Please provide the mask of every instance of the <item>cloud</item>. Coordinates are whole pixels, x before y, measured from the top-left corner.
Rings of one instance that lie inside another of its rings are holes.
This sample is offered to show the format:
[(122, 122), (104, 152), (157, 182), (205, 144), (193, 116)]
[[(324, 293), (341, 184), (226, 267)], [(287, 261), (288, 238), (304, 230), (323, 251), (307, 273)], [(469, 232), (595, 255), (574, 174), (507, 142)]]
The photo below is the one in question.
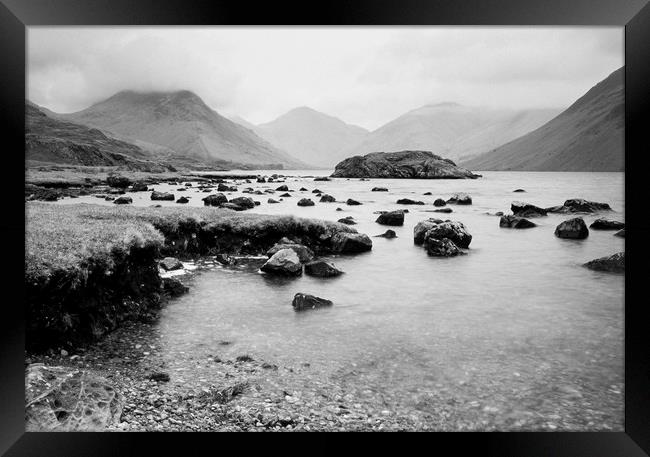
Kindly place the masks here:
[(309, 106), (371, 130), (407, 111), (428, 103), (454, 101), (465, 104), (515, 108), (566, 107), (596, 83), (623, 64), (623, 28), (513, 27), (315, 27), (307, 28), (285, 27), (29, 27), (28, 32), (28, 98), (55, 111), (66, 112), (77, 111), (125, 89), (144, 91), (189, 89), (201, 96), (209, 106), (226, 115), (238, 115), (255, 123), (266, 122), (297, 106)]

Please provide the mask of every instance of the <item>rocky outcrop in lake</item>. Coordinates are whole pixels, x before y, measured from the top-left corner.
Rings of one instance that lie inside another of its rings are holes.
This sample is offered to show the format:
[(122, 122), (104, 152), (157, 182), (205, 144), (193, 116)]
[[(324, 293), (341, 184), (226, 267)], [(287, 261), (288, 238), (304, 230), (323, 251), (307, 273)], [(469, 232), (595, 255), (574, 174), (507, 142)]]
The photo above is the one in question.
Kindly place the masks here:
[(333, 302), (329, 300), (325, 299), (312, 295), (300, 293), (296, 293), (292, 302), (292, 305), (295, 311), (302, 311), (306, 310), (332, 306)]
[(302, 265), (298, 256), (294, 250), (290, 249), (281, 249), (270, 257), (269, 260), (259, 269), (262, 271), (269, 274), (281, 276), (300, 276), (302, 273)]
[(300, 244), (287, 242), (281, 242), (276, 244), (271, 248), (267, 251), (267, 255), (271, 257), (281, 250), (286, 249), (291, 249), (298, 255), (300, 262), (305, 263), (311, 261), (314, 257), (314, 252), (306, 246)]
[(455, 243), (447, 238), (438, 239), (436, 238), (430, 237), (425, 239), (424, 246), (429, 256), (440, 257), (452, 257), (464, 254), (458, 247)]
[(586, 225), (584, 221), (581, 217), (577, 217), (563, 222), (558, 225), (555, 231), (555, 235), (560, 238), (575, 239), (586, 239), (589, 235), (589, 230)]
[(465, 193), (457, 193), (447, 200), (446, 203), (462, 205), (471, 205), (472, 203), (472, 197)]
[(601, 271), (617, 273), (623, 273), (625, 270), (625, 252), (620, 252), (609, 256), (595, 259), (584, 264), (584, 266), (590, 269), (597, 271)]
[(424, 242), (428, 238), (435, 238), (440, 240), (447, 238), (452, 241), (459, 247), (464, 248), (468, 248), (472, 240), (472, 236), (461, 222), (453, 221), (446, 221), (434, 225), (434, 226), (425, 233), (424, 238)]
[(153, 191), (150, 197), (151, 200), (168, 201), (173, 201), (176, 199), (175, 198), (174, 194), (163, 192), (157, 191)]
[(546, 208), (546, 212), (567, 214), (574, 213), (592, 213), (600, 211), (606, 211), (611, 210), (610, 204), (605, 203), (595, 202), (582, 199), (567, 199), (563, 205)]
[(402, 226), (404, 223), (404, 211), (392, 211), (381, 214), (379, 216), (376, 220), (376, 222), (382, 225), (395, 226)]
[(531, 228), (536, 226), (536, 224), (524, 218), (510, 215), (506, 215), (501, 217), (500, 221), (499, 226), (503, 228), (511, 228), (520, 229)]
[(361, 156), (350, 157), (337, 164), (331, 177), (352, 178), (399, 178), (406, 179), (410, 178), (421, 179), (473, 179), (481, 177), (468, 170), (457, 166), (454, 162), (436, 155), (428, 151), (402, 151), (398, 152), (375, 152)]
[(316, 260), (305, 264), (305, 273), (310, 276), (319, 277), (334, 277), (343, 274), (343, 271), (339, 270), (333, 263), (322, 260)]
[(339, 232), (333, 236), (331, 240), (332, 248), (334, 252), (347, 254), (348, 253), (357, 253), (369, 251), (372, 249), (372, 241), (366, 234)]
[(609, 220), (604, 218), (598, 218), (588, 227), (595, 230), (620, 230), (625, 228), (625, 224), (622, 222), (613, 220)]
[(528, 203), (517, 201), (513, 201), (511, 204), (511, 210), (514, 216), (527, 218), (530, 217), (541, 217), (547, 215), (547, 210)]

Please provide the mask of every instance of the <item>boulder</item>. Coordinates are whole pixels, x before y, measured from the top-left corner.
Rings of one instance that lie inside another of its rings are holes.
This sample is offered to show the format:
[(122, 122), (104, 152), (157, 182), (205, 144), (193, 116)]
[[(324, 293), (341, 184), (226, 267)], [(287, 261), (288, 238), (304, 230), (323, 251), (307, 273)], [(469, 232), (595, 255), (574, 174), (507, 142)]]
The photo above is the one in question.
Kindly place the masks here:
[(424, 243), (425, 234), (431, 229), (437, 225), (443, 222), (441, 219), (431, 218), (424, 221), (419, 222), (414, 228), (414, 244), (420, 245)]
[(397, 237), (396, 232), (392, 230), (388, 229), (385, 233), (378, 235), (374, 236), (377, 237), (382, 237), (388, 239), (392, 239)]
[(262, 271), (269, 274), (283, 276), (300, 276), (302, 273), (302, 265), (298, 256), (293, 249), (281, 249), (271, 256), (269, 259), (260, 269)]
[(269, 198), (267, 201), (267, 203), (271, 204), (275, 204), (280, 203), (280, 202), (272, 198)]
[(294, 251), (298, 256), (300, 262), (305, 263), (311, 261), (314, 257), (314, 252), (310, 249), (302, 244), (294, 243), (289, 240), (282, 239), (281, 242), (277, 243), (271, 248), (266, 253), (268, 257), (272, 257), (274, 255), (278, 252), (284, 249), (290, 249)]
[(499, 224), (500, 227), (505, 228), (511, 228), (520, 229), (531, 228), (536, 226), (536, 224), (524, 218), (510, 215), (506, 215), (501, 217)]
[(280, 197), (284, 197), (284, 198), (288, 197), (292, 197), (292, 195), (288, 193), (283, 193), (285, 194), (281, 194)]
[(439, 198), (434, 201), (433, 205), (437, 207), (441, 207), (446, 205), (446, 201), (444, 199), (440, 198)]
[(219, 183), (217, 187), (217, 191), (222, 192), (235, 192), (237, 191), (237, 187), (233, 186), (229, 186), (223, 183)]
[[(425, 196), (431, 196), (432, 194), (432, 192), (428, 191), (422, 194)], [(444, 200), (443, 201), (444, 203)]]
[(171, 277), (166, 278), (162, 278), (162, 283), (163, 291), (172, 297), (176, 297), (188, 292), (190, 288), (182, 284), (178, 279)]
[(472, 236), (461, 222), (453, 221), (445, 221), (434, 226), (425, 233), (424, 238), (424, 243), (429, 238), (434, 238), (440, 240), (447, 238), (452, 241), (457, 246), (463, 248), (468, 248), (472, 240)]
[(322, 260), (317, 260), (305, 264), (305, 274), (316, 277), (334, 277), (343, 274), (343, 271), (339, 270), (333, 263)]
[(343, 209), (339, 207), (338, 208), (337, 206), (336, 211), (343, 211)]
[(383, 187), (374, 187), (370, 190), (373, 192), (387, 192), (388, 190), (387, 188)]
[(341, 223), (348, 225), (354, 225), (358, 224), (356, 222), (352, 216), (347, 216), (347, 217), (339, 219), (338, 222)]
[(584, 221), (581, 217), (577, 217), (563, 222), (558, 225), (555, 230), (555, 235), (560, 238), (577, 239), (583, 239), (587, 238), (589, 234), (589, 230), (586, 225)]
[(527, 192), (523, 189), (519, 189), (521, 188), (513, 190), (513, 192), (518, 193)]
[(302, 187), (298, 190), (302, 192), (303, 191), (308, 191), (308, 189), (304, 187)]
[(129, 178), (122, 176), (108, 176), (106, 179), (107, 184), (111, 187), (123, 189), (126, 189), (130, 184), (131, 186), (132, 182)]
[(173, 201), (175, 200), (175, 198), (174, 194), (164, 192), (154, 191), (153, 191), (150, 197), (151, 200), (159, 200), (166, 201), (164, 200)]
[(186, 185), (184, 186), (188, 187), (192, 187), (192, 183), (188, 182), (184, 184)]
[(359, 253), (372, 250), (372, 242), (368, 235), (357, 233), (338, 232), (331, 239), (332, 251), (339, 253)]
[(400, 199), (396, 202), (397, 204), (412, 205), (424, 205), (424, 202), (420, 201), (416, 201), (411, 199), (405, 198), (404, 199)]
[(114, 204), (130, 204), (133, 202), (131, 197), (124, 196), (120, 196), (113, 201)]
[(185, 204), (189, 202), (189, 199), (186, 197), (183, 196), (176, 200), (176, 203)]
[(598, 218), (588, 227), (595, 230), (620, 230), (625, 228), (625, 223), (613, 220), (609, 220), (604, 218)]
[(568, 214), (566, 213), (591, 213), (599, 211), (611, 210), (610, 204), (590, 201), (582, 199), (570, 199), (565, 201), (563, 205), (547, 208), (547, 212)]
[(310, 309), (314, 309), (324, 307), (328, 307), (333, 305), (332, 301), (311, 295), (301, 293), (297, 293), (294, 297), (292, 304), (295, 311), (301, 311)]
[(314, 181), (331, 181), (331, 179), (329, 177), (325, 176), (322, 176), (314, 178)]
[(147, 185), (144, 181), (138, 181), (133, 183), (132, 188), (131, 190), (134, 192), (142, 191), (146, 191), (148, 190), (148, 186)]
[(439, 208), (441, 209), (437, 209), (433, 210), (433, 212), (442, 213), (450, 213), (454, 211), (450, 208)]
[(429, 256), (444, 257), (451, 257), (464, 254), (458, 247), (454, 242), (447, 238), (438, 239), (436, 238), (430, 237), (425, 240), (424, 246)]
[(258, 177), (256, 181), (258, 182), (256, 183), (266, 183), (266, 179), (263, 177)]
[(625, 229), (622, 229), (615, 233), (614, 236), (625, 238)]
[(29, 365), (26, 370), (25, 387), (26, 408), (25, 406), (26, 431), (103, 431), (119, 423), (124, 403), (124, 398), (107, 379), (84, 370), (68, 367), (47, 366), (39, 363)]
[(177, 259), (173, 257), (165, 257), (164, 259), (159, 262), (159, 264), (164, 270), (168, 271), (181, 269), (183, 268), (183, 264)]
[(223, 204), (228, 202), (227, 198), (224, 194), (220, 193), (216, 193), (218, 194), (212, 194), (202, 199), (202, 202), (203, 200), (205, 206), (219, 206)]
[(528, 203), (517, 201), (513, 201), (511, 204), (511, 210), (514, 216), (523, 217), (527, 218), (530, 217), (539, 217), (547, 215), (547, 210)]
[(318, 189), (314, 189), (313, 191), (312, 189), (312, 193), (318, 194), (316, 193), (322, 193), (322, 191)]
[(278, 191), (282, 191), (285, 192), (289, 191), (289, 189), (287, 185), (281, 185), (274, 190)]
[(336, 202), (336, 200), (333, 196), (326, 194), (325, 194), (321, 196), (320, 201), (321, 202), (325, 202), (329, 203), (332, 202)]
[(347, 205), (352, 205), (350, 206), (358, 205), (362, 205), (362, 203), (353, 199), (349, 198), (346, 202)]
[(228, 203), (224, 203), (219, 206), (220, 208), (229, 209), (236, 211), (244, 211), (248, 208), (246, 208), (230, 202), (226, 202)]
[(447, 200), (447, 203), (449, 203), (461, 205), (471, 205), (472, 203), (472, 199), (468, 194), (462, 193), (457, 193)]
[(402, 226), (404, 223), (404, 213), (401, 211), (391, 211), (379, 215), (379, 216), (376, 220), (376, 222), (382, 225), (395, 226)]
[(254, 201), (251, 198), (247, 197), (237, 197), (232, 199), (228, 202), (246, 209), (254, 208), (256, 206)]
[(331, 177), (358, 178), (407, 178), (430, 179), (453, 179), (478, 178), (479, 176), (463, 168), (457, 166), (453, 161), (443, 158), (428, 151), (401, 151), (397, 152), (375, 152), (361, 156), (355, 156), (344, 160), (337, 164)]
[(310, 199), (306, 198), (302, 198), (297, 202), (297, 206), (313, 206), (316, 204)]
[(609, 256), (595, 259), (584, 264), (584, 266), (590, 269), (598, 271), (602, 271), (618, 273), (623, 273), (625, 270), (625, 252), (620, 252)]

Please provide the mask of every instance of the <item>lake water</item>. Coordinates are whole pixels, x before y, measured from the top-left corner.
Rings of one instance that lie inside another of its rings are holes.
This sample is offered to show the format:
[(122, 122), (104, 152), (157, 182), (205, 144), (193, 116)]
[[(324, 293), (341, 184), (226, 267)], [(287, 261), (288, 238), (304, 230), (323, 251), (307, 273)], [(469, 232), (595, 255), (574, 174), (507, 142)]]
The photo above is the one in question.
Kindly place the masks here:
[[(442, 180), (336, 179), (325, 183), (288, 175), (327, 175), (322, 171), (275, 171), (288, 176), (286, 182), (295, 195), (278, 204), (266, 204), (271, 195), (230, 194), (228, 198), (244, 195), (263, 202), (252, 213), (286, 214), (331, 220), (353, 215), (358, 231), (373, 236), (391, 228), (398, 234), (396, 239), (373, 238), (373, 251), (353, 256), (329, 257), (346, 274), (329, 280), (305, 276), (293, 279), (274, 279), (251, 269), (226, 268), (210, 263), (191, 277), (191, 291), (164, 309), (159, 325), (163, 357), (174, 382), (185, 385), (208, 383), (215, 372), (205, 360), (215, 356), (225, 360), (244, 354), (278, 365), (279, 371), (266, 371), (259, 381), (269, 389), (290, 386), (295, 397), (312, 398), (331, 395), (359, 408), (426, 421), (434, 428), (475, 429), (623, 430), (624, 275), (593, 272), (581, 266), (584, 262), (624, 250), (624, 240), (607, 231), (591, 231), (586, 240), (567, 240), (554, 237), (555, 226), (572, 215), (551, 215), (533, 220), (540, 226), (526, 230), (500, 229), (498, 217), (485, 213), (508, 212), (512, 200), (521, 200), (543, 207), (559, 205), (571, 197), (609, 203), (614, 211), (582, 216), (588, 225), (599, 216), (624, 221), (624, 173), (479, 172), (484, 176), (476, 180)], [(467, 255), (453, 258), (430, 258), (422, 247), (413, 245), (413, 229), (417, 222), (431, 217), (461, 221), (473, 236)], [(332, 308), (301, 313), (294, 312), (290, 302), (298, 291), (333, 300)], [(448, 199), (454, 192), (468, 192), (474, 201), (470, 206), (451, 205), (453, 214), (429, 213), (436, 198)], [(402, 228), (377, 225), (375, 211), (408, 208)], [(150, 202), (148, 193), (131, 193), (135, 205), (177, 205), (172, 202)], [(343, 202), (320, 204), (310, 191), (317, 188)], [(200, 206), (205, 195), (190, 188), (175, 195), (193, 196), (189, 205)], [(404, 206), (394, 203), (400, 198), (423, 200), (427, 206)], [(275, 189), (280, 183), (252, 183), (238, 188)], [(299, 207), (295, 204), (302, 194), (317, 202), (314, 207)], [(91, 196), (61, 201), (112, 204)], [(347, 197), (361, 201), (361, 206), (345, 206)], [(156, 190), (174, 190), (180, 186), (158, 185)], [(389, 192), (370, 192), (374, 186), (388, 187)], [(527, 193), (512, 193), (520, 187)]]

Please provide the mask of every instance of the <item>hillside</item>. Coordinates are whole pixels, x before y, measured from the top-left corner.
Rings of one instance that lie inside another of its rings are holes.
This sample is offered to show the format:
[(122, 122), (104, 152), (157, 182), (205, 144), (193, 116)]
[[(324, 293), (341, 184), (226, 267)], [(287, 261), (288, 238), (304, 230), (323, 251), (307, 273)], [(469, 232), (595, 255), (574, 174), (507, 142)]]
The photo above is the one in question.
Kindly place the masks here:
[(540, 128), (502, 146), (463, 162), (463, 166), (477, 170), (564, 171), (624, 171), (624, 68), (620, 68), (592, 88), (566, 110)]

